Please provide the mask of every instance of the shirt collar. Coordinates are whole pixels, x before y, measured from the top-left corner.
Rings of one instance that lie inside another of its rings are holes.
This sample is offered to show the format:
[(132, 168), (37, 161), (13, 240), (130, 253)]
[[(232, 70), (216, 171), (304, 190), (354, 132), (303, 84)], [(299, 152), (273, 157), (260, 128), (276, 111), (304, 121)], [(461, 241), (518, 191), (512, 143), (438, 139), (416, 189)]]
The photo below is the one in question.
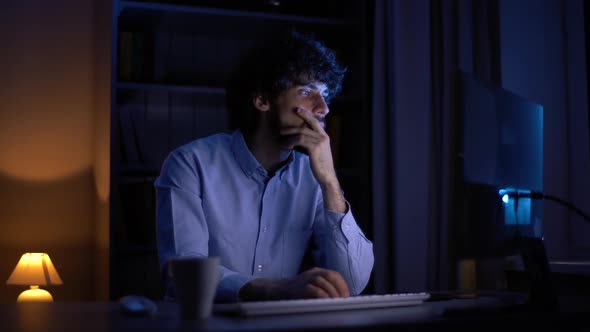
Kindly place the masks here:
[[(240, 130), (236, 130), (232, 136), (231, 148), (236, 160), (245, 174), (249, 177), (253, 177), (253, 174), (259, 174), (266, 177), (267, 173), (266, 171), (254, 156), (246, 144), (244, 136)], [(288, 160), (283, 167), (276, 172), (278, 173), (283, 173), (293, 161), (294, 157), (293, 151), (283, 151), (280, 156), (288, 156)]]

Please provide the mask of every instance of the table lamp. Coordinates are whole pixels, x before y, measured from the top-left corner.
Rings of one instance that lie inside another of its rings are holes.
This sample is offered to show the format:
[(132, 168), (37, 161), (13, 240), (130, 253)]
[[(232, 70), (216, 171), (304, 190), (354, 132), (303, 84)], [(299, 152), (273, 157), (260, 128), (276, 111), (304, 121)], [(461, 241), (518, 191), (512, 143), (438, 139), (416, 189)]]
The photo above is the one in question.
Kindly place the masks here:
[(17, 297), (17, 302), (53, 302), (53, 296), (47, 291), (38, 287), (41, 285), (61, 285), (62, 281), (57, 271), (53, 265), (49, 257), (46, 253), (24, 253), (6, 283), (10, 285), (29, 285), (30, 289), (24, 291)]

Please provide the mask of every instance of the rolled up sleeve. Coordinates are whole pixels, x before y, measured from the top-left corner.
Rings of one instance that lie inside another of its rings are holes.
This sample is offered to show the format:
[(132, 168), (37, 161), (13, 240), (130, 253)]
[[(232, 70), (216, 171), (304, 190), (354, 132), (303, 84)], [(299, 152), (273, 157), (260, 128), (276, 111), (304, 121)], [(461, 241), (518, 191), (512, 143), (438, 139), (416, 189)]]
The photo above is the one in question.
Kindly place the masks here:
[(339, 213), (328, 210), (323, 207), (323, 201), (318, 206), (314, 231), (315, 240), (318, 248), (314, 256), (321, 267), (333, 270), (338, 271), (348, 283), (352, 295), (357, 295), (361, 293), (368, 283), (374, 263), (373, 244), (367, 239), (355, 220), (349, 203), (346, 202), (348, 208), (346, 213)]

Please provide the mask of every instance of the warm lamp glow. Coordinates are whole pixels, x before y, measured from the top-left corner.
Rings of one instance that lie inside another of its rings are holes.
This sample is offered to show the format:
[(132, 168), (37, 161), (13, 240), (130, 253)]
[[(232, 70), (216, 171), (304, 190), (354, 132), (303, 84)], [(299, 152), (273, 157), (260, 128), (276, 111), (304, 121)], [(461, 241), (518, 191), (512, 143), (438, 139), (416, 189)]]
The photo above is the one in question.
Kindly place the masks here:
[(53, 298), (49, 292), (39, 288), (39, 285), (60, 285), (63, 283), (57, 271), (53, 265), (49, 257), (46, 253), (24, 253), (6, 283), (10, 285), (28, 285), (32, 288), (23, 292), (18, 297), (17, 302), (27, 302), (31, 301), (40, 302), (52, 302)]

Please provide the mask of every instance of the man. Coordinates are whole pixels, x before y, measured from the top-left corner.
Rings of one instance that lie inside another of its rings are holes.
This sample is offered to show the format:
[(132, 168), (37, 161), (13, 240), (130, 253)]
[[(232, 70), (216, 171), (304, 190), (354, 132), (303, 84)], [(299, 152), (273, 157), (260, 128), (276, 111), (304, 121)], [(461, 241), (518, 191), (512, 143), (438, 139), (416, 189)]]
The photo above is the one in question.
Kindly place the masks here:
[[(164, 278), (169, 279), (166, 271), (167, 261), (173, 256), (220, 256), (220, 278), (216, 298), (218, 302), (294, 298), (339, 297), (359, 294), (368, 282), (374, 261), (371, 243), (359, 228), (344, 197), (334, 169), (329, 138), (324, 129), (324, 120), (329, 111), (328, 102), (340, 89), (345, 70), (337, 64), (333, 53), (320, 42), (300, 33), (290, 33), (287, 37), (264, 44), (247, 57), (230, 81), (227, 93), (227, 105), (237, 130), (230, 134), (222, 133), (196, 140), (173, 151), (164, 163), (160, 177), (156, 181), (157, 201), (158, 249)], [(308, 247), (313, 249), (313, 268), (300, 272)], [(168, 291), (172, 290), (168, 279)]]

